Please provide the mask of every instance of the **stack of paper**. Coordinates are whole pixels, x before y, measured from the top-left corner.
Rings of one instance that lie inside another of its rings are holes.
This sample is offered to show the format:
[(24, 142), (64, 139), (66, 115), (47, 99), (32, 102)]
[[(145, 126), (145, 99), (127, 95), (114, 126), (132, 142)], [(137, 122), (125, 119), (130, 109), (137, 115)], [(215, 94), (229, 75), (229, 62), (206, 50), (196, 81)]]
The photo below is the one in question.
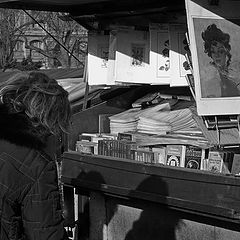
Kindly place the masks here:
[(164, 145), (173, 144), (186, 145), (190, 145), (206, 149), (210, 147), (210, 145), (207, 139), (205, 138), (201, 139), (193, 138), (189, 138), (185, 136), (180, 136), (172, 134), (160, 135), (162, 136), (156, 135), (152, 135), (140, 133), (134, 135), (136, 142), (139, 146), (145, 146)]
[(166, 134), (171, 131), (171, 127), (168, 123), (164, 122), (163, 122), (149, 118), (140, 116), (138, 119), (137, 126), (137, 131), (140, 133), (156, 134), (159, 135)]
[(165, 134), (168, 132), (172, 132), (180, 130), (189, 130), (196, 129), (197, 125), (194, 119), (193, 119), (191, 110), (188, 108), (186, 108), (174, 110), (169, 109), (169, 104), (164, 103), (166, 104), (160, 104), (155, 107), (150, 108), (147, 110), (141, 112), (138, 119), (137, 130), (142, 130), (138, 132), (142, 132), (152, 134), (163, 134), (165, 130)]
[(109, 117), (110, 121), (110, 132), (114, 134), (120, 132), (120, 133), (132, 131), (136, 131), (137, 125), (137, 120), (141, 109), (139, 108), (134, 108)]
[(123, 133), (129, 132), (137, 134), (139, 143), (144, 144), (170, 144), (188, 144), (198, 146), (205, 146), (209, 143), (194, 117), (194, 110), (195, 106), (190, 101), (178, 101), (175, 99), (169, 99), (146, 109), (137, 108), (133, 108), (116, 115), (110, 117), (110, 127), (111, 133)]

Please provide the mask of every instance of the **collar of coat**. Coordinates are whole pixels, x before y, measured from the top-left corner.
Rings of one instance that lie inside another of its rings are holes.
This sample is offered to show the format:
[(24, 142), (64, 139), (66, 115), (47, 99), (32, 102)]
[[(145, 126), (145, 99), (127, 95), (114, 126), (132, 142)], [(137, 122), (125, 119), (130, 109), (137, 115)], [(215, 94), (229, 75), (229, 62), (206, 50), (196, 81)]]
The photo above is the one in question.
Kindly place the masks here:
[(22, 146), (27, 147), (33, 148), (39, 150), (43, 149), (45, 146), (44, 142), (45, 142), (40, 136), (36, 130), (32, 125), (27, 116), (23, 113), (9, 113), (7, 107), (1, 103), (0, 108), (0, 139), (2, 139), (10, 142), (11, 143)]

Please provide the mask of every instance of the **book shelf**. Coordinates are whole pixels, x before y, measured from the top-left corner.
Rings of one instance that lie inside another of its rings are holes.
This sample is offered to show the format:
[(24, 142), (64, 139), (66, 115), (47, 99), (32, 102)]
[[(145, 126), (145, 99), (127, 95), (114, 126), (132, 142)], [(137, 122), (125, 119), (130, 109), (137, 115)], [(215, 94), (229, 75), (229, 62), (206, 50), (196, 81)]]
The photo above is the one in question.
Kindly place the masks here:
[[(240, 221), (240, 209), (239, 205), (240, 195), (240, 184), (239, 177), (204, 171), (156, 164), (156, 165), (119, 158), (106, 156), (83, 154), (71, 150), (74, 150), (75, 143), (80, 133), (85, 132), (94, 133), (98, 131), (98, 118), (99, 114), (105, 114), (121, 112), (129, 107), (130, 103), (141, 96), (146, 94), (146, 88), (135, 87), (121, 94), (116, 93), (113, 98), (109, 98), (104, 102), (74, 114), (73, 121), (73, 127), (71, 137), (69, 141), (71, 149), (63, 154), (62, 175), (61, 179), (64, 185), (75, 190), (75, 194), (79, 195), (80, 205), (83, 201), (85, 206), (80, 206), (80, 214), (87, 214), (92, 222), (89, 232), (98, 232), (96, 228), (105, 228), (98, 226), (98, 222), (106, 222), (106, 219), (102, 219), (102, 215), (106, 217), (103, 213), (99, 216), (99, 209), (105, 213), (115, 211), (109, 202), (114, 202), (113, 206), (117, 205), (120, 210), (113, 214), (112, 219), (108, 224), (108, 234), (113, 234), (110, 239), (124, 239), (127, 235), (127, 225), (119, 226), (121, 233), (113, 233), (115, 226), (112, 222), (118, 219), (116, 225), (120, 222), (125, 222), (131, 225), (137, 220), (139, 209), (143, 209), (152, 220), (161, 215), (163, 219), (170, 218), (170, 224), (174, 223), (178, 218), (186, 224), (187, 231), (196, 231), (199, 229), (204, 232), (206, 227), (211, 234), (217, 229), (224, 234), (235, 234), (240, 235), (238, 228)], [(85, 208), (86, 198), (90, 207), (89, 212), (81, 212)], [(127, 216), (125, 208), (131, 209)], [(166, 229), (162, 224), (159, 229)], [(146, 211), (145, 206), (152, 208)], [(122, 106), (117, 105), (120, 101)], [(98, 236), (96, 239), (103, 239)], [(158, 221), (165, 221), (161, 219)]]
[[(184, 234), (190, 234), (195, 233), (192, 239), (197, 239), (203, 232), (206, 236), (202, 239), (211, 239), (213, 233), (217, 232), (216, 239), (221, 239), (222, 234), (227, 239), (238, 239), (239, 235), (240, 211), (239, 203), (240, 197), (240, 182), (238, 177), (226, 176), (219, 174), (208, 173), (196, 170), (166, 166), (155, 166), (128, 160), (111, 157), (87, 155), (75, 152), (66, 152), (63, 157), (62, 183), (75, 189), (75, 193), (84, 199), (88, 198), (89, 204), (89, 212), (82, 213), (89, 216), (91, 224), (89, 227), (90, 239), (126, 239), (130, 233), (138, 236), (138, 239), (147, 239), (140, 233), (159, 235), (159, 236), (166, 235), (166, 239), (172, 239), (171, 235), (181, 236)], [(104, 229), (107, 237), (100, 238)], [(133, 226), (130, 231), (129, 226)], [(167, 228), (171, 229), (170, 233)]]
[[(240, 198), (240, 182), (238, 177), (220, 175), (196, 170), (166, 166), (156, 166), (138, 163), (134, 161), (104, 156), (100, 156), (86, 155), (72, 151), (64, 153), (63, 158), (63, 165), (62, 180), (66, 185), (70, 185), (88, 192), (95, 191), (99, 191), (107, 195), (114, 195), (120, 198), (138, 199), (149, 202), (157, 203), (165, 205), (169, 208), (177, 209), (181, 211), (194, 213), (194, 214), (207, 216), (211, 218), (219, 219), (236, 223), (240, 223), (240, 208), (239, 204)], [(94, 172), (98, 174), (94, 177)]]

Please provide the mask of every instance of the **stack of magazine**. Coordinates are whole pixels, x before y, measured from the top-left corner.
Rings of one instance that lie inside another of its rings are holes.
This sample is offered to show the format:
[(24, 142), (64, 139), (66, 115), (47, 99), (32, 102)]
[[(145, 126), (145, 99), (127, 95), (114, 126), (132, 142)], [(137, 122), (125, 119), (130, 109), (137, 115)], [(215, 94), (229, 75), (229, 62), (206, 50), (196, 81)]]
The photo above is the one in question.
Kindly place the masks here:
[[(167, 144), (178, 144), (198, 146), (205, 149), (216, 146), (231, 147), (239, 146), (240, 141), (240, 137), (237, 125), (237, 120), (235, 116), (231, 116), (230, 121), (231, 125), (222, 124), (223, 121), (220, 117), (218, 122), (219, 129), (216, 129), (216, 123), (210, 119), (198, 116), (196, 109), (195, 101), (184, 100), (180, 99), (169, 99), (158, 100), (158, 103), (150, 105), (147, 107), (143, 107), (139, 102), (137, 107), (132, 108), (119, 114), (110, 117), (110, 127), (111, 133), (117, 134), (120, 133), (129, 133), (133, 134), (138, 144), (145, 145), (145, 146)], [(211, 123), (214, 127), (209, 127)], [(206, 123), (208, 120), (208, 126)]]
[(141, 108), (133, 108), (128, 110), (112, 116), (110, 118), (109, 116), (110, 122), (110, 131), (111, 133), (128, 132), (132, 132), (136, 131), (137, 125), (137, 119), (140, 112)]

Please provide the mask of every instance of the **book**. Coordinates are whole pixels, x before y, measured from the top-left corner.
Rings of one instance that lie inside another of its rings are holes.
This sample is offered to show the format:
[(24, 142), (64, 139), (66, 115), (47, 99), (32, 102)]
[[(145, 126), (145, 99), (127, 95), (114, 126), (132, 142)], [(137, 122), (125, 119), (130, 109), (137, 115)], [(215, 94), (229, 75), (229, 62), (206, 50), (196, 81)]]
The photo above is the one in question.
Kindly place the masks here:
[(96, 149), (97, 143), (95, 143), (88, 141), (77, 141), (76, 144), (76, 151), (81, 153), (90, 154), (97, 154)]
[(81, 141), (88, 141), (88, 142), (92, 141), (92, 137), (96, 135), (94, 134), (88, 134), (82, 133), (80, 134), (79, 135), (78, 140)]
[(109, 117), (113, 114), (99, 114), (99, 126), (98, 128), (99, 134), (104, 133), (110, 132), (110, 122)]
[(126, 141), (131, 141), (135, 142), (136, 138), (135, 140), (135, 134), (133, 133), (118, 133), (117, 136), (117, 140)]
[(79, 141), (77, 142), (83, 142), (81, 141), (88, 142), (89, 142), (89, 146), (91, 143), (95, 143), (93, 144), (94, 148), (94, 154), (98, 154), (98, 142), (99, 140), (108, 139), (116, 139), (116, 135), (108, 133), (101, 134), (97, 133), (82, 133), (80, 134), (79, 135)]
[(224, 149), (224, 156), (222, 169), (222, 173), (225, 174), (231, 174), (232, 165), (233, 163), (234, 153), (230, 151), (225, 151)]
[(110, 121), (110, 132), (114, 134), (118, 134), (120, 132), (128, 132), (135, 131), (137, 126), (137, 119), (141, 109), (139, 108), (132, 108), (127, 110), (111, 116), (109, 117)]
[(151, 151), (142, 150), (138, 149), (134, 149), (136, 150), (131, 150), (131, 159), (141, 162), (146, 163), (154, 163), (154, 153)]
[(99, 155), (110, 156), (114, 157), (121, 158), (131, 159), (132, 157), (131, 150), (138, 148), (135, 142), (127, 141), (115, 140), (107, 139), (103, 139), (98, 141), (98, 153)]
[(240, 153), (234, 153), (233, 160), (231, 168), (231, 173), (235, 175), (240, 175)]
[(193, 146), (188, 145), (186, 146), (185, 155), (185, 165), (184, 163), (185, 168), (198, 169), (200, 169), (199, 170), (204, 168), (203, 165), (203, 160), (205, 157), (205, 151), (204, 149)]
[(160, 92), (156, 92), (152, 93), (149, 93), (138, 99), (134, 102), (133, 101), (132, 106), (133, 108), (138, 107), (145, 108), (143, 107), (148, 106), (160, 103), (162, 100), (161, 95), (160, 97)]
[(154, 154), (154, 163), (159, 164), (164, 164), (165, 166), (166, 162), (166, 147), (164, 146), (155, 146), (157, 147), (152, 147), (151, 149)]
[(184, 163), (185, 155), (186, 146), (184, 145), (167, 145), (166, 148), (166, 165), (180, 167), (184, 167)]
[(80, 133), (78, 138), (80, 138), (77, 140), (82, 141), (89, 141), (93, 142), (98, 143), (98, 140), (107, 139), (116, 139), (117, 135), (109, 133), (100, 133), (102, 134), (96, 133)]
[(208, 157), (208, 165), (207, 167), (208, 171), (216, 173), (221, 173), (222, 171), (223, 162), (224, 156), (224, 152), (216, 150), (209, 150)]

